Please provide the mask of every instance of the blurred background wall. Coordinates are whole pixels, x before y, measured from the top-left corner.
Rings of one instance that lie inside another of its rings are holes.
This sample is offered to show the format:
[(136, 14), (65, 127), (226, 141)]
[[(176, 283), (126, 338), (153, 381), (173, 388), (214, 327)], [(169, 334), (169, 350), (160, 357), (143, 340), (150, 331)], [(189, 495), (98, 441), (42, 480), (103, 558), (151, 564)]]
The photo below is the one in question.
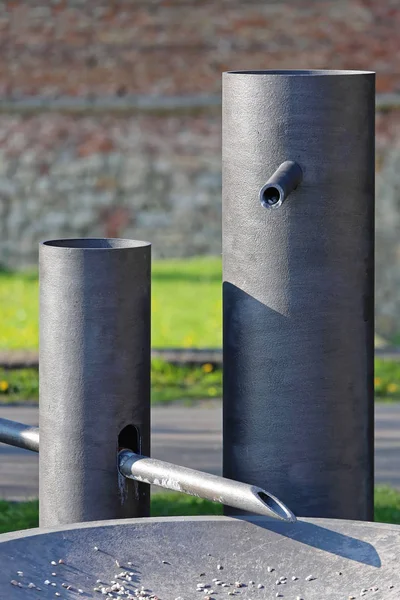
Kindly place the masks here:
[(387, 336), (400, 331), (400, 72), (398, 61), (400, 54), (400, 13), (398, 0), (288, 0), (284, 1), (228, 0), (85, 0), (21, 1), (0, 2), (0, 263), (8, 267), (23, 267), (37, 263), (37, 242), (43, 238), (73, 236), (123, 236), (152, 240), (155, 256), (182, 256), (220, 253), (220, 101), (221, 71), (232, 69), (274, 69), (297, 68), (366, 69), (377, 70), (377, 330)]

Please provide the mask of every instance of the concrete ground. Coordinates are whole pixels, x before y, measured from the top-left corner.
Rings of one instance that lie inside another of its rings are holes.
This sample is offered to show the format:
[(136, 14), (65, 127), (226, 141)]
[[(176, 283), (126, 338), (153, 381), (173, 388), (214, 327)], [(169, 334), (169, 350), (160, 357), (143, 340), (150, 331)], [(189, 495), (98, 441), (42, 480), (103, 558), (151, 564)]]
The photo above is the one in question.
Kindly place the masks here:
[[(178, 404), (166, 407), (153, 407), (152, 412), (152, 456), (171, 462), (217, 474), (221, 474), (222, 460), (221, 452), (222, 444), (221, 426), (222, 422), (221, 402), (209, 402), (193, 407), (184, 407)], [(376, 404), (375, 460), (376, 483), (384, 483), (400, 489), (400, 404)], [(0, 498), (20, 500), (38, 496), (38, 455), (28, 451), (0, 444)], [(19, 407), (5, 406), (0, 408), (0, 417), (14, 420), (33, 425), (38, 425), (38, 407)]]

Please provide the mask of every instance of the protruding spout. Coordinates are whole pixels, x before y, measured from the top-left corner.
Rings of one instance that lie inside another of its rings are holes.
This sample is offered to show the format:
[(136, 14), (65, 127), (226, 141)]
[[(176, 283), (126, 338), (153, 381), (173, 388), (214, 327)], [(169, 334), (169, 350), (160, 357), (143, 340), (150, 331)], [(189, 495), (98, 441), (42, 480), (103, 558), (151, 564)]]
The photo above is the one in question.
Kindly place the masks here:
[(262, 488), (211, 474), (195, 470), (136, 454), (128, 450), (121, 450), (118, 455), (119, 472), (125, 477), (150, 484), (155, 484), (162, 487), (217, 502), (240, 509), (245, 512), (255, 513), (286, 522), (295, 522), (296, 518), (289, 508), (280, 500)]
[(303, 177), (302, 169), (295, 161), (284, 161), (268, 180), (266, 184), (260, 189), (260, 201), (263, 207), (268, 208), (276, 208), (280, 207), (292, 191), (296, 189), (301, 182)]

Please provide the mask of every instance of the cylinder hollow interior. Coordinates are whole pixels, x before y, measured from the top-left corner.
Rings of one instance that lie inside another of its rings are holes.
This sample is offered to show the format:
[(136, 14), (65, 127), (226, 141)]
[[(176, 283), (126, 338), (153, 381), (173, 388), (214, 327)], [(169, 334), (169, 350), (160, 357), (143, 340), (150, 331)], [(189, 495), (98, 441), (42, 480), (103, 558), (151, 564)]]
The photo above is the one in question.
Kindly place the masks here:
[(287, 77), (288, 76), (324, 76), (347, 75), (363, 75), (374, 74), (370, 71), (344, 70), (330, 70), (318, 69), (314, 70), (309, 70), (248, 70), (228, 71), (227, 74), (254, 75), (279, 75)]
[(107, 249), (122, 249), (144, 247), (150, 245), (149, 242), (134, 240), (119, 238), (79, 238), (75, 239), (62, 239), (50, 240), (42, 242), (42, 245), (46, 246), (70, 249), (86, 249), (90, 250)]

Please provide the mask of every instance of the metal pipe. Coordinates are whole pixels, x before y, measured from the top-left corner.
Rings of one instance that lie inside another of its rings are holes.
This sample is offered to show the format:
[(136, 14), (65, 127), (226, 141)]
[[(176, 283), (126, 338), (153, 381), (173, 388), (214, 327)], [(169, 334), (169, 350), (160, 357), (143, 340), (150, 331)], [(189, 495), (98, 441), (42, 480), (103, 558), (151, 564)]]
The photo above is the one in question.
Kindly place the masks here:
[(121, 478), (115, 466), (120, 437), (124, 438), (124, 446), (144, 454), (150, 452), (150, 243), (120, 239), (74, 239), (48, 241), (41, 244), (39, 256), (40, 276), (40, 358), (39, 363), (40, 385), (39, 421), (41, 441), (39, 464), (40, 525), (49, 526), (87, 521), (149, 515), (149, 487)]
[(300, 166), (295, 161), (284, 161), (277, 169), (260, 190), (260, 201), (263, 207), (268, 208), (279, 208), (287, 198), (291, 192), (295, 190), (302, 181), (303, 174)]
[(0, 418), (0, 442), (32, 451), (39, 452), (39, 428), (30, 426), (2, 418)]
[[(373, 514), (373, 370), (374, 316), (373, 290), (374, 276), (374, 74), (369, 72), (327, 71), (257, 71), (224, 73), (223, 80), (223, 272), (224, 363), (223, 472), (225, 477), (269, 487), (301, 516), (372, 520)], [(303, 172), (303, 181), (279, 210), (264, 210), (258, 195), (270, 173), (286, 160), (297, 161)]]
[[(294, 522), (296, 519), (292, 512), (281, 502), (271, 494), (256, 486), (252, 486), (206, 473), (139, 455), (127, 450), (123, 450), (118, 453), (117, 463), (121, 474), (126, 478), (146, 484), (154, 484), (165, 488), (236, 507), (252, 512), (280, 520)], [(6, 419), (0, 418), (0, 442), (34, 451), (39, 453), (39, 429)], [(58, 472), (59, 481), (63, 478), (63, 474)]]
[(259, 514), (283, 521), (295, 522), (296, 518), (290, 510), (279, 500), (274, 496), (258, 486), (246, 484), (221, 477), (158, 460), (135, 454), (130, 451), (122, 450), (119, 454), (119, 470), (124, 477), (149, 484), (154, 484), (165, 488), (217, 502), (249, 512)]

